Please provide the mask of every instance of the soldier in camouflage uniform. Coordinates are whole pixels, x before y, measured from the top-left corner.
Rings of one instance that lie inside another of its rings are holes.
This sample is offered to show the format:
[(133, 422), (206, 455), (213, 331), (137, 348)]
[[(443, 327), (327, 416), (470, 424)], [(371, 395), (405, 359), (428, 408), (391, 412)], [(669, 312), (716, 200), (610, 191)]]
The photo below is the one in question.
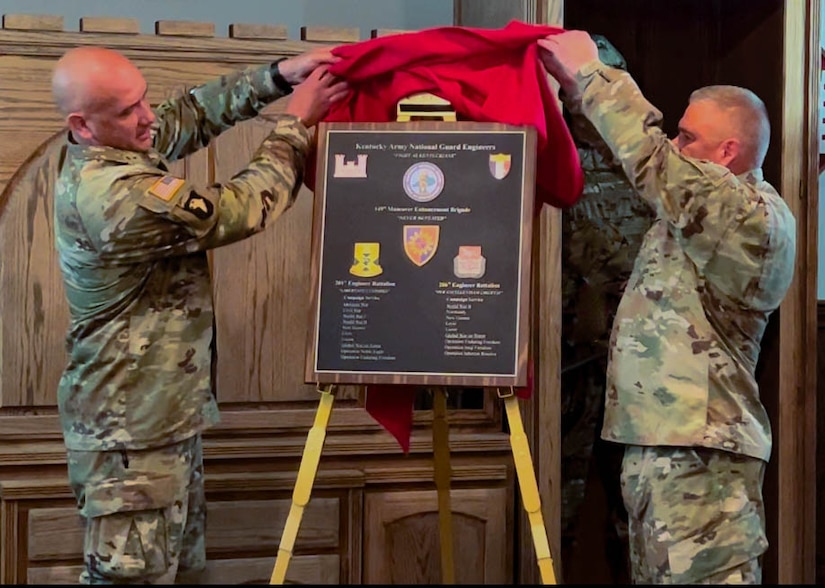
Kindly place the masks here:
[[(167, 583), (195, 579), (205, 565), (204, 530), (206, 511), (203, 483), (201, 432), (218, 421), (218, 407), (212, 391), (213, 306), (206, 250), (253, 236), (292, 205), (297, 194), (310, 144), (309, 130), (346, 91), (346, 85), (325, 73), (331, 52), (320, 49), (262, 67), (246, 69), (192, 89), (152, 110), (146, 100), (146, 82), (139, 70), (120, 53), (97, 47), (82, 47), (68, 51), (58, 62), (52, 78), (54, 98), (71, 131), (61, 159), (55, 197), (55, 238), (72, 320), (66, 342), (69, 360), (58, 386), (58, 405), (68, 457), (69, 479), (86, 522), (82, 583)], [(292, 92), (284, 114), (272, 119), (273, 128), (246, 168), (224, 185), (198, 186), (169, 174), (167, 162), (190, 154), (239, 121), (256, 116), (268, 104)]]
[(615, 155), (638, 194), (655, 210), (656, 218), (645, 238), (615, 317), (609, 344), (603, 439), (626, 445), (621, 472), (622, 495), (628, 512), (632, 578), (635, 583), (761, 583), (761, 557), (767, 548), (762, 483), (772, 441), (767, 413), (760, 400), (755, 371), (761, 340), (770, 315), (780, 304), (792, 281), (796, 243), (795, 218), (774, 188), (763, 179), (761, 168), (769, 142), (770, 128), (764, 103), (750, 91), (734, 86), (712, 86), (695, 91), (679, 124), (679, 135), (671, 142), (661, 130), (661, 113), (647, 102), (628, 73), (601, 63), (595, 42), (584, 31), (569, 31), (540, 40), (542, 63), (560, 83), (567, 108), (586, 117)]
[[(562, 477), (562, 557), (575, 547), (582, 504), (585, 498), (588, 477), (593, 466), (604, 487), (608, 517), (606, 524), (606, 555), (615, 581), (621, 583), (627, 580), (627, 516), (622, 503), (619, 482), (619, 472), (622, 455), (619, 446), (598, 439), (602, 421), (608, 342), (613, 318), (643, 239), (653, 220), (653, 211), (636, 193), (616, 160), (585, 117), (565, 111), (568, 126), (575, 141), (585, 180), (583, 195), (574, 206), (562, 212)], [(591, 35), (596, 43), (602, 63), (625, 70), (626, 62), (617, 49), (602, 35)]]

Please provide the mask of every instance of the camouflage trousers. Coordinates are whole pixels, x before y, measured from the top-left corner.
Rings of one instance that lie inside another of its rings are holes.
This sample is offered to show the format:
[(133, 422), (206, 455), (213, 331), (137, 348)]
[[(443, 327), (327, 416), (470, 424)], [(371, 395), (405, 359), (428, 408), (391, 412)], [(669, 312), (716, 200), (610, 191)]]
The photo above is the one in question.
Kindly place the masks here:
[(143, 583), (169, 584), (177, 582), (193, 583), (205, 565), (205, 533), (206, 505), (204, 491), (201, 436), (197, 435), (182, 442), (154, 449), (98, 452), (68, 450), (69, 479), (86, 523), (84, 546), (85, 569), (80, 576), (81, 584), (102, 584)]
[(767, 549), (762, 491), (765, 463), (758, 459), (707, 448), (651, 447), (627, 446), (623, 460), (621, 477), (622, 495), (628, 512), (632, 579), (637, 584), (761, 584), (760, 557)]

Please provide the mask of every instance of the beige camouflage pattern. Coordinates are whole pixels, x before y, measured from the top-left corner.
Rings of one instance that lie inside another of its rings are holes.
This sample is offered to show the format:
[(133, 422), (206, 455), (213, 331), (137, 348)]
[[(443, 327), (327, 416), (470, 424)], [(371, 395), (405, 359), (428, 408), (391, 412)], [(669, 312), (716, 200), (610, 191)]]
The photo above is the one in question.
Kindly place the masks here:
[(212, 389), (213, 301), (206, 250), (234, 242), (262, 230), (293, 203), (299, 189), (310, 137), (308, 131), (295, 116), (279, 116), (273, 129), (253, 157), (248, 167), (223, 185), (196, 186), (168, 175), (168, 161), (190, 154), (239, 121), (252, 117), (265, 105), (282, 96), (272, 82), (268, 66), (240, 71), (194, 89), (159, 106), (155, 150), (141, 153), (67, 143), (55, 192), (55, 239), (72, 321), (66, 342), (70, 360), (59, 383), (58, 401), (65, 444), (71, 450), (101, 451), (155, 447), (184, 440), (215, 423), (220, 418)]
[(639, 445), (705, 446), (768, 460), (771, 450), (771, 430), (754, 375), (762, 337), (770, 314), (785, 296), (793, 275), (796, 238), (795, 221), (787, 205), (757, 169), (736, 177), (724, 167), (682, 156), (660, 129), (662, 114), (646, 101), (629, 74), (594, 61), (577, 74), (580, 110), (609, 145), (639, 195), (653, 206), (657, 219), (647, 234), (616, 315), (609, 348), (605, 417), (601, 436), (606, 440)]
[(205, 541), (206, 505), (204, 489), (201, 436), (196, 434), (183, 442), (156, 449), (101, 452), (68, 450), (69, 481), (78, 499), (81, 514), (87, 518), (84, 546), (85, 569), (79, 577), (80, 584), (143, 583), (171, 584), (184, 579), (195, 581), (206, 564)]
[(761, 584), (761, 568), (757, 558), (768, 549), (764, 525), (764, 507), (761, 489), (766, 463), (760, 459), (706, 448), (685, 448), (628, 446), (626, 450), (622, 468), (622, 493), (630, 515), (631, 535), (631, 565), (634, 584)]

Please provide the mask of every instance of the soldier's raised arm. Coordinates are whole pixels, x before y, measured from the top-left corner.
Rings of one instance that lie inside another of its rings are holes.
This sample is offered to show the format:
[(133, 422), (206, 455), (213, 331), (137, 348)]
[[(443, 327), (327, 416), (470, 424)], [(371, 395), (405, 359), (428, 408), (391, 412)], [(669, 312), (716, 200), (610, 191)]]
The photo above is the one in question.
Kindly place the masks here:
[(155, 149), (170, 161), (187, 155), (205, 146), (214, 138), (238, 122), (255, 117), (269, 104), (292, 93), (294, 86), (304, 81), (316, 68), (334, 63), (338, 59), (327, 48), (317, 48), (299, 55), (276, 61), (268, 65), (248, 68), (225, 75), (217, 79), (190, 89), (182, 95), (162, 103), (156, 108), (157, 126), (154, 144)]

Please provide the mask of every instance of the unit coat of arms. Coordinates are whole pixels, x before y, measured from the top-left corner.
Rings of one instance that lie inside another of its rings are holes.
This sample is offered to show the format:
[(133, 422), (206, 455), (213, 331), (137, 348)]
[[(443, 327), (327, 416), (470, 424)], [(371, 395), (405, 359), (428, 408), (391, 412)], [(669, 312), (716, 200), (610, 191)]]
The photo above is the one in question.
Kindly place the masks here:
[(424, 265), (434, 257), (438, 247), (440, 227), (436, 225), (404, 225), (403, 230), (404, 251), (409, 259), (416, 265), (420, 267)]
[(490, 172), (495, 179), (500, 180), (504, 179), (509, 174), (511, 167), (511, 155), (500, 153), (498, 154), (491, 154), (489, 157), (489, 168)]
[(383, 270), (379, 263), (380, 243), (360, 242), (356, 242), (354, 246), (354, 258), (349, 271), (352, 275), (360, 277), (374, 277), (381, 274)]
[(486, 260), (482, 255), (482, 250), (481, 246), (459, 246), (459, 250), (458, 255), (453, 259), (454, 274), (460, 278), (473, 278), (477, 279), (482, 277), (486, 270)]
[(367, 166), (368, 154), (358, 154), (355, 160), (347, 162), (345, 154), (335, 154), (335, 160), (333, 178), (367, 178)]

